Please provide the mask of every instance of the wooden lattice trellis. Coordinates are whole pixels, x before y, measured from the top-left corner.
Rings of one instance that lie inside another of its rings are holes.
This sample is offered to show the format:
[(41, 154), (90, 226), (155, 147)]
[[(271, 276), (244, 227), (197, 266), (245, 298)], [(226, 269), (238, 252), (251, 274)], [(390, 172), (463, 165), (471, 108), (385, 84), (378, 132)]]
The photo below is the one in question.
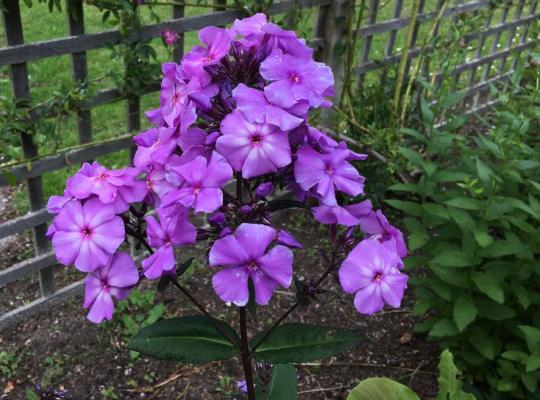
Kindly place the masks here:
[[(116, 88), (102, 91), (80, 107), (77, 116), (78, 139), (81, 146), (46, 157), (39, 157), (38, 149), (30, 135), (21, 135), (21, 141), (26, 162), (9, 169), (9, 175), (19, 182), (27, 182), (30, 211), (25, 215), (0, 224), (0, 239), (32, 229), (34, 234), (35, 256), (10, 267), (0, 271), (0, 288), (35, 273), (39, 273), (42, 297), (34, 301), (0, 316), (0, 329), (81, 291), (81, 281), (56, 290), (53, 276), (56, 260), (45, 237), (46, 224), (51, 218), (44, 208), (42, 181), (43, 174), (123, 149), (132, 146), (132, 133), (140, 128), (140, 106), (138, 97), (123, 98)], [(411, 63), (422, 52), (417, 43), (421, 25), (432, 23), (439, 17), (454, 18), (490, 8), (490, 0), (453, 1), (445, 5), (446, 0), (393, 0), (391, 12), (388, 19), (379, 20), (378, 11), (381, 5), (379, 0), (366, 0), (367, 10), (365, 23), (359, 31), (361, 47), (359, 61), (355, 70), (359, 89), (365, 84), (368, 74), (381, 73), (390, 65), (399, 65), (404, 54), (395, 48), (398, 36), (405, 33), (411, 23), (413, 11), (416, 15), (407, 53), (407, 71), (411, 70)], [(540, 16), (537, 12), (537, 0), (516, 0), (506, 2), (498, 21), (494, 21), (493, 14), (489, 14), (482, 29), (464, 38), (467, 43), (476, 43), (475, 57), (458, 65), (452, 72), (456, 85), (464, 73), (468, 73), (467, 90), (475, 111), (491, 105), (494, 100), (478, 94), (485, 92), (493, 84), (509, 78), (516, 68), (516, 57), (509, 63), (508, 58), (514, 53), (526, 54), (535, 44), (528, 34), (529, 27)], [(4, 24), (8, 47), (0, 48), (0, 65), (10, 65), (13, 93), (17, 100), (30, 98), (27, 63), (48, 57), (71, 54), (73, 83), (84, 81), (87, 76), (86, 52), (110, 44), (118, 44), (124, 39), (117, 30), (85, 34), (82, 0), (67, 0), (69, 37), (35, 43), (24, 43), (23, 30), (18, 0), (4, 0)], [(315, 7), (318, 13), (311, 43), (317, 50), (317, 57), (334, 68), (338, 82), (342, 79), (343, 62), (338, 57), (346, 35), (346, 20), (351, 14), (351, 0), (285, 0), (275, 3), (267, 12), (271, 14), (283, 13), (293, 6)], [(129, 39), (134, 40), (158, 37), (163, 29), (171, 29), (181, 33), (197, 30), (208, 25), (223, 26), (243, 16), (239, 11), (217, 11), (204, 16), (184, 17), (184, 7), (174, 5), (170, 21), (145, 26)], [(92, 109), (107, 102), (127, 100), (127, 122), (128, 132), (106, 142), (92, 143)], [(387, 35), (382, 57), (372, 55), (373, 42), (380, 35)], [(180, 59), (184, 45), (181, 40), (174, 49), (175, 59)], [(422, 76), (430, 76), (428, 63), (422, 67)], [(0, 187), (8, 184), (7, 176), (0, 174)], [(159, 84), (148, 86), (147, 92), (159, 90)], [(488, 38), (492, 38), (490, 52), (485, 49)], [(508, 32), (506, 43), (500, 44), (504, 32)], [(521, 31), (516, 45), (515, 37), (519, 26)], [(425, 7), (434, 5), (434, 10), (424, 12)], [(499, 67), (491, 68), (498, 61)]]

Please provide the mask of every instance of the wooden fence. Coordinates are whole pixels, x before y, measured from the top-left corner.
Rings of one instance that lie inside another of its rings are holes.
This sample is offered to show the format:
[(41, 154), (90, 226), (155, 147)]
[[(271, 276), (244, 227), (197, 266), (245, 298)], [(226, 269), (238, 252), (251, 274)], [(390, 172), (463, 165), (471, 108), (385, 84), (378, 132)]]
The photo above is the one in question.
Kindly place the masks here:
[[(123, 149), (132, 146), (132, 133), (140, 129), (139, 97), (124, 98), (116, 88), (102, 91), (81, 106), (77, 114), (77, 123), (79, 147), (41, 158), (31, 135), (21, 135), (21, 142), (26, 161), (8, 170), (8, 175), (18, 182), (27, 182), (30, 211), (25, 215), (0, 224), (0, 239), (29, 230), (33, 231), (35, 250), (33, 257), (0, 271), (0, 288), (35, 273), (39, 273), (41, 294), (40, 298), (0, 316), (0, 329), (81, 291), (82, 281), (57, 289), (53, 277), (56, 260), (45, 234), (47, 223), (51, 218), (44, 208), (45, 203), (41, 178), (43, 174)], [(366, 0), (367, 17), (359, 31), (361, 47), (360, 58), (356, 71), (359, 86), (365, 85), (367, 75), (400, 63), (405, 53), (409, 64), (407, 70), (411, 69), (410, 62), (422, 52), (416, 42), (421, 24), (432, 24), (442, 18), (455, 18), (489, 8), (490, 0), (459, 1), (450, 5), (448, 0), (413, 0), (409, 15), (405, 14), (404, 0), (393, 0), (391, 13), (383, 19), (378, 13), (381, 8), (380, 0)], [(23, 30), (18, 0), (3, 0), (5, 7), (3, 14), (8, 47), (0, 48), (0, 65), (10, 65), (14, 99), (31, 99), (27, 63), (43, 58), (71, 54), (73, 83), (84, 81), (87, 76), (86, 51), (120, 43), (124, 39), (118, 30), (85, 34), (82, 0), (67, 0), (69, 37), (34, 43), (24, 43)], [(483, 92), (492, 84), (510, 77), (516, 66), (515, 60), (507, 66), (506, 59), (514, 52), (522, 53), (532, 48), (534, 42), (528, 38), (527, 30), (531, 23), (540, 16), (536, 11), (538, 0), (515, 0), (504, 7), (499, 21), (487, 18), (483, 29), (466, 38), (467, 44), (476, 41), (475, 58), (463, 62), (452, 73), (458, 78), (468, 71), (467, 85), (471, 95)], [(345, 42), (347, 19), (351, 14), (351, 0), (283, 0), (272, 5), (268, 11), (269, 15), (283, 13), (293, 6), (316, 8), (317, 16), (311, 43), (316, 49), (318, 58), (332, 66), (338, 79), (342, 79), (343, 63), (338, 57)], [(204, 16), (184, 17), (184, 7), (174, 5), (170, 21), (145, 26), (128, 40), (137, 40), (159, 37), (162, 30), (171, 29), (180, 33), (194, 31), (208, 25), (225, 25), (243, 16), (239, 11), (216, 11)], [(127, 101), (127, 126), (129, 132), (105, 142), (92, 143), (92, 107), (119, 100)], [(373, 44), (379, 35), (387, 35), (383, 54), (373, 54)], [(411, 31), (406, 53), (396, 47), (397, 36)], [(492, 100), (476, 97), (475, 110), (488, 106)], [(175, 59), (179, 59), (184, 50), (181, 40), (175, 49)], [(0, 174), (0, 186), (9, 185), (7, 174)], [(493, 37), (489, 51), (485, 55), (485, 44), (488, 37)], [(500, 62), (496, 75), (491, 74), (493, 63)], [(437, 3), (433, 10), (423, 10), (432, 1)], [(146, 89), (150, 92), (160, 89), (157, 83)], [(504, 32), (508, 32), (502, 48), (499, 42)], [(520, 29), (518, 43), (514, 46), (516, 31)], [(423, 67), (423, 74), (430, 77), (428, 68)]]

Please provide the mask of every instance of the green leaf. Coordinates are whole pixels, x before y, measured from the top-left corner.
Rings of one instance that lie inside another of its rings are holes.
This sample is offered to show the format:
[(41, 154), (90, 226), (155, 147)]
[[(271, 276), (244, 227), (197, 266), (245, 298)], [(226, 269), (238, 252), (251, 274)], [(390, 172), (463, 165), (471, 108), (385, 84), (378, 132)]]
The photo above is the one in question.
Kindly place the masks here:
[(504, 293), (502, 289), (499, 285), (493, 278), (493, 277), (486, 273), (474, 273), (471, 278), (472, 280), (480, 291), (485, 294), (493, 300), (500, 304), (504, 304)]
[(296, 370), (293, 364), (275, 364), (272, 368), (270, 384), (269, 383), (267, 388), (261, 387), (262, 385), (256, 388), (257, 390), (256, 396), (257, 400), (296, 400), (297, 396), (297, 387)]
[(526, 364), (526, 371), (529, 372), (538, 370), (540, 367), (540, 353), (530, 355), (527, 359)]
[(454, 336), (458, 334), (459, 332), (454, 322), (450, 319), (444, 318), (433, 325), (430, 331), (429, 330), (429, 335), (433, 337), (445, 337)]
[(456, 105), (462, 101), (467, 95), (467, 91), (465, 90), (460, 90), (446, 95), (439, 99), (438, 103), (440, 107), (445, 108), (443, 109), (448, 109)]
[(470, 266), (475, 264), (474, 260), (467, 256), (462, 252), (458, 250), (447, 250), (441, 252), (435, 257), (431, 260), (432, 263), (437, 264), (448, 267), (455, 267), (457, 268)]
[(422, 95), (421, 100), (421, 111), (423, 118), (424, 123), (428, 126), (429, 126), (433, 125), (434, 119), (434, 114), (425, 98)]
[(450, 216), (458, 225), (463, 231), (472, 231), (476, 228), (476, 223), (467, 211), (452, 207), (448, 207), (448, 211)]
[(469, 210), (478, 210), (482, 208), (482, 203), (478, 200), (466, 197), (456, 197), (449, 200), (445, 201), (445, 204), (458, 208)]
[(460, 296), (457, 300), (454, 305), (453, 312), (454, 320), (459, 331), (461, 332), (471, 323), (475, 320), (478, 313), (474, 300), (471, 296)]
[[(314, 325), (294, 323), (278, 326), (270, 335), (254, 352), (254, 358), (259, 361), (266, 361), (272, 363), (306, 362), (323, 358), (348, 350), (359, 343), (363, 338), (355, 332), (341, 329), (330, 328)], [(254, 336), (251, 341), (251, 347), (254, 347), (264, 335), (266, 331), (263, 331)]]
[(522, 373), (521, 375), (521, 379), (526, 388), (532, 393), (536, 392), (536, 391), (538, 387), (538, 374), (535, 372), (529, 372), (524, 374)]
[[(229, 342), (207, 318), (201, 315), (195, 315), (161, 320), (143, 329), (134, 337), (130, 341), (127, 348), (155, 358), (188, 363), (202, 363), (211, 361), (227, 359), (239, 353), (239, 347)], [(239, 343), (239, 339), (234, 329), (221, 320), (213, 319), (214, 323), (220, 326), (225, 332)]]
[(422, 156), (417, 152), (411, 149), (405, 147), (399, 146), (398, 148), (400, 153), (410, 162), (414, 165), (420, 168), (423, 166), (424, 161)]
[(37, 394), (32, 390), (28, 388), (25, 390), (26, 400), (40, 400)]
[(513, 290), (515, 296), (519, 303), (525, 310), (529, 307), (531, 303), (531, 299), (529, 293), (527, 289), (521, 285), (515, 282), (512, 286), (512, 292)]
[(493, 172), (481, 159), (477, 157), (476, 160), (476, 170), (479, 178), (484, 182), (490, 182), (493, 176)]
[(540, 329), (530, 326), (524, 325), (520, 325), (519, 328), (523, 333), (525, 337), (528, 347), (531, 352), (537, 352), (540, 348)]
[(273, 200), (268, 202), (266, 208), (267, 212), (273, 212), (286, 209), (293, 208), (302, 208), (306, 209), (307, 207), (305, 203), (299, 201), (286, 199), (276, 199), (278, 200)]
[(485, 226), (480, 226), (475, 229), (474, 229), (473, 233), (476, 241), (479, 245), (481, 247), (485, 248), (491, 245), (494, 241), (493, 237), (487, 233), (487, 230)]
[(460, 372), (455, 365), (452, 353), (446, 348), (441, 355), (438, 367), (439, 369), (439, 375), (438, 379), (439, 387), (439, 394), (436, 400), (443, 399), (447, 399), (450, 394), (455, 393), (459, 390), (459, 382), (457, 377)]
[(418, 193), (419, 191), (418, 185), (410, 183), (398, 183), (389, 187), (387, 190), (399, 192), (403, 192)]
[(402, 384), (387, 378), (369, 378), (362, 381), (355, 387), (351, 391), (347, 397), (347, 400), (420, 400), (420, 398), (408, 387)]
[(408, 239), (409, 250), (414, 251), (420, 248), (428, 241), (429, 237), (426, 229), (422, 223), (415, 219), (411, 218), (405, 218), (404, 222), (409, 232)]
[(484, 357), (492, 361), (495, 357), (495, 347), (492, 338), (484, 334), (479, 331), (468, 332), (467, 338), (476, 350)]
[(408, 128), (402, 128), (401, 130), (400, 128), (400, 132), (405, 134), (406, 135), (411, 136), (423, 143), (427, 143), (427, 140), (423, 134), (422, 134), (416, 130)]
[(416, 203), (411, 201), (391, 200), (385, 200), (386, 203), (395, 208), (399, 210), (403, 211), (407, 214), (414, 216), (421, 216), (423, 211), (420, 205)]

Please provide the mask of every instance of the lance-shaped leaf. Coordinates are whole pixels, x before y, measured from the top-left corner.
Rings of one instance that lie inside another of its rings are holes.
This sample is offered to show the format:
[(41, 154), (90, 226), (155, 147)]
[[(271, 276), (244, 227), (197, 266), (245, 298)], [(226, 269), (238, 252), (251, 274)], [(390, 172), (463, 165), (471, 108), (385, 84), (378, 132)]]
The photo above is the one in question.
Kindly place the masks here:
[(260, 381), (256, 387), (256, 400), (296, 400), (297, 396), (297, 387), (296, 370), (293, 364), (277, 364), (272, 367), (271, 379), (267, 387), (263, 386)]
[(418, 396), (409, 388), (402, 384), (387, 378), (368, 378), (359, 383), (356, 387), (352, 389), (346, 400), (420, 400)]
[(213, 323), (203, 315), (195, 315), (161, 320), (143, 329), (129, 341), (128, 348), (158, 359), (170, 360), (187, 363), (202, 363), (211, 361), (227, 359), (239, 353), (239, 347), (229, 342), (215, 326), (217, 325), (232, 338), (236, 339), (238, 344), (240, 340), (234, 329), (224, 322), (213, 318)]
[[(278, 326), (256, 349), (253, 355), (256, 360), (265, 361), (272, 363), (284, 363), (305, 362), (324, 358), (345, 351), (358, 344), (363, 338), (356, 333), (351, 331), (306, 324), (294, 323)], [(264, 336), (266, 332), (261, 332), (254, 337), (251, 341), (251, 348), (255, 347)]]

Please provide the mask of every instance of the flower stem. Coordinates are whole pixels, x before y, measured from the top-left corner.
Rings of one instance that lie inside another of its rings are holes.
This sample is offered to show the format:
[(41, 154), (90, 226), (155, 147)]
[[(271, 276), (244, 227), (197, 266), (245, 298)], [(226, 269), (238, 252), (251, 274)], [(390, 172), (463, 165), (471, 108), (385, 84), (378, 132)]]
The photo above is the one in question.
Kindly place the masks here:
[[(293, 304), (279, 319), (275, 321), (272, 325), (265, 333), (259, 341), (252, 347), (251, 351), (253, 352), (264, 343), (264, 342), (271, 334), (281, 323), (284, 320), (299, 306), (302, 299), (300, 299)], [(331, 273), (336, 267), (336, 263), (337, 249), (335, 249), (332, 254), (332, 258), (329, 267), (325, 271), (319, 278), (311, 287), (312, 289), (316, 289)]]
[(250, 352), (248, 342), (247, 330), (246, 311), (246, 307), (239, 307), (240, 321), (241, 345), (241, 357), (246, 381), (247, 391), (248, 400), (255, 400), (255, 393), (253, 375)]
[(202, 304), (185, 288), (176, 281), (173, 277), (169, 277), (170, 282), (188, 298), (195, 306), (209, 321), (220, 333), (224, 338), (234, 345), (238, 345), (237, 340), (229, 335), (216, 321), (208, 312)]

